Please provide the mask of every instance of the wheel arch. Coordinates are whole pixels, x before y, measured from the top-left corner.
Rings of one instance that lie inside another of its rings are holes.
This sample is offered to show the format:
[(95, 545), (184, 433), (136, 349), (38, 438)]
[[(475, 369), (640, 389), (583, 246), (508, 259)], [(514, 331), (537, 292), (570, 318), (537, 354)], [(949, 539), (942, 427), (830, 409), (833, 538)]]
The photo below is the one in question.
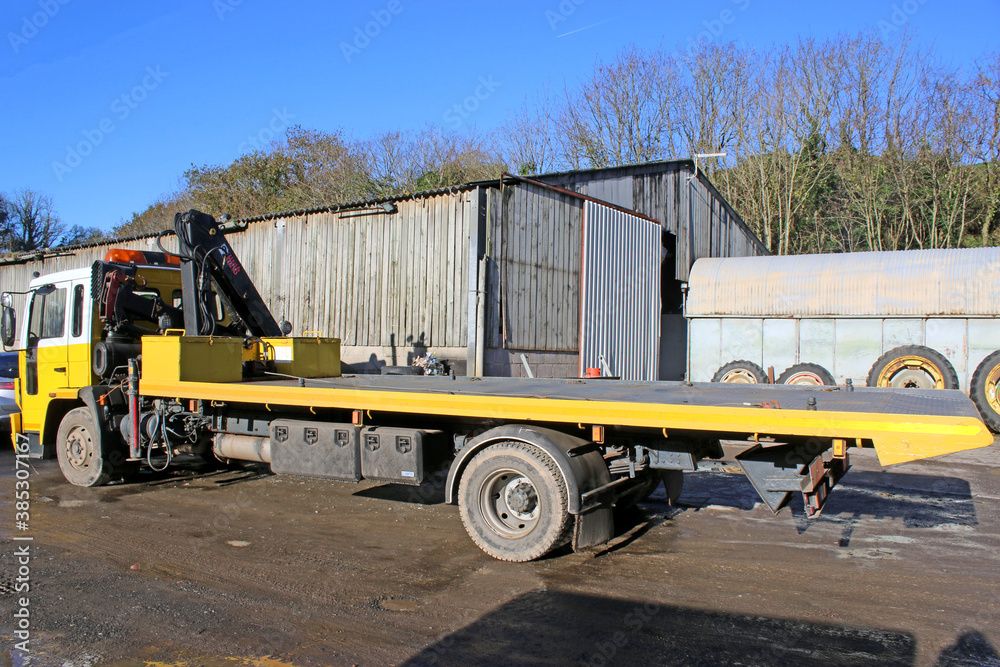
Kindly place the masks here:
[(456, 504), (458, 484), (468, 464), (476, 454), (492, 444), (504, 441), (517, 441), (537, 447), (551, 457), (559, 470), (568, 490), (569, 514), (580, 514), (582, 507), (581, 494), (610, 482), (610, 473), (598, 447), (589, 441), (553, 429), (519, 424), (508, 424), (491, 429), (475, 437), (460, 450), (449, 468), (445, 489), (445, 503)]
[(106, 417), (105, 410), (98, 408), (103, 395), (107, 393), (107, 388), (98, 386), (88, 386), (80, 389), (78, 395), (81, 404), (76, 407), (84, 406), (88, 407), (94, 416), (95, 422), (103, 431), (112, 431)]
[(59, 426), (62, 420), (69, 411), (79, 407), (85, 407), (84, 401), (78, 399), (60, 398), (50, 400), (46, 407), (46, 413), (40, 437), (43, 450), (43, 459), (55, 458), (55, 449)]

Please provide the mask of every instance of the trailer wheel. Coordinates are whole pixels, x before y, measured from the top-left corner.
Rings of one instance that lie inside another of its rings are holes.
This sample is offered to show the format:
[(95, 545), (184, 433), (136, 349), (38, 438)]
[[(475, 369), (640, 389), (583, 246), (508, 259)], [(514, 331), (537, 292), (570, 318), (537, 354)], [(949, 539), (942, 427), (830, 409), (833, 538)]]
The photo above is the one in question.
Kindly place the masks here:
[(867, 377), (867, 386), (872, 387), (910, 388), (929, 389), (957, 389), (959, 385), (957, 375), (951, 363), (939, 352), (924, 346), (902, 346), (893, 349), (881, 356), (874, 364)]
[(793, 365), (781, 373), (776, 382), (778, 384), (813, 386), (836, 386), (836, 382), (831, 373), (820, 365), (811, 363), (803, 363)]
[(537, 447), (515, 441), (503, 441), (490, 446), (474, 456), (462, 476), (459, 492), (459, 508), (463, 523), (472, 540), (486, 553), (500, 560), (518, 562), (534, 560), (569, 541), (573, 525), (568, 512), (568, 495), (566, 486), (554, 461)]
[(982, 361), (973, 374), (970, 385), (970, 396), (974, 402), (987, 426), (994, 432), (1000, 432), (1000, 396), (998, 396), (998, 384), (1000, 384), (1000, 349), (990, 354)]
[(754, 384), (767, 384), (767, 376), (762, 368), (758, 365), (752, 362), (744, 360), (733, 361), (721, 367), (712, 378), (712, 382)]
[(102, 442), (102, 435), (89, 408), (81, 407), (69, 411), (63, 418), (58, 428), (56, 449), (59, 466), (65, 478), (73, 485), (87, 487), (101, 486), (111, 480), (113, 467), (107, 459), (107, 453)]

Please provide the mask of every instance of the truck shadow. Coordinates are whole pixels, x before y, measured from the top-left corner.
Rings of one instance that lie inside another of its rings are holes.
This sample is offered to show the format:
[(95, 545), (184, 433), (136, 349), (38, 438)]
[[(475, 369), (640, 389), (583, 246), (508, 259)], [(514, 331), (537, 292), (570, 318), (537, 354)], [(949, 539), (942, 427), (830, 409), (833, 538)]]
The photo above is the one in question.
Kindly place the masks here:
[[(908, 528), (930, 528), (944, 530), (959, 530), (979, 525), (969, 483), (961, 478), (889, 472), (855, 471), (851, 470), (841, 481), (831, 495), (821, 515), (811, 519), (806, 517), (800, 497), (793, 496), (784, 512), (790, 512), (800, 535), (818, 524), (844, 524), (839, 546), (848, 546), (855, 528), (862, 519), (898, 519)], [(705, 471), (685, 474), (684, 490), (677, 503), (680, 507), (689, 511), (696, 511), (711, 506), (731, 507), (748, 512), (763, 504), (744, 474)], [(657, 509), (666, 504), (661, 490), (647, 501)]]
[(436, 505), (443, 504), (445, 500), (445, 489), (447, 474), (447, 468), (429, 474), (420, 485), (408, 485), (392, 483), (383, 484), (362, 489), (354, 493), (354, 496), (398, 502), (412, 503), (426, 505)]
[[(847, 474), (832, 494), (822, 515), (816, 520), (843, 523), (843, 532), (838, 546), (845, 547), (849, 545), (855, 528), (865, 518), (889, 518), (901, 520), (906, 528), (929, 528), (954, 532), (977, 526), (978, 521), (969, 483), (959, 478), (886, 472), (852, 471)], [(803, 534), (814, 520), (806, 518), (800, 505), (794, 513), (798, 531)]]
[[(660, 664), (683, 665), (821, 665), (908, 666), (916, 663), (916, 640), (911, 634), (880, 628), (820, 624), (761, 616), (708, 611), (557, 591), (533, 591), (518, 597), (412, 656), (404, 665), (531, 665), (540, 664), (615, 665)], [(968, 631), (940, 655), (938, 665), (995, 664), (999, 656), (979, 631)]]

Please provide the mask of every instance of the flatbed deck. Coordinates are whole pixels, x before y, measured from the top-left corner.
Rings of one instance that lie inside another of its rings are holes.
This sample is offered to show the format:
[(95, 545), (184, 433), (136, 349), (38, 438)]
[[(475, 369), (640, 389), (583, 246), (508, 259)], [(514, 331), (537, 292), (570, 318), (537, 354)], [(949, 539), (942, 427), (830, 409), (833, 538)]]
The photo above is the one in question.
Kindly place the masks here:
[(523, 422), (612, 425), (662, 429), (668, 438), (671, 432), (696, 431), (737, 436), (811, 437), (871, 440), (883, 466), (986, 446), (993, 441), (971, 401), (959, 391), (814, 388), (768, 385), (686, 384), (678, 382), (638, 382), (603, 379), (547, 379), (396, 376), (350, 376), (300, 379), (286, 376), (233, 382), (191, 382), (160, 379), (144, 376), (140, 387), (143, 395), (260, 404), (434, 415)]

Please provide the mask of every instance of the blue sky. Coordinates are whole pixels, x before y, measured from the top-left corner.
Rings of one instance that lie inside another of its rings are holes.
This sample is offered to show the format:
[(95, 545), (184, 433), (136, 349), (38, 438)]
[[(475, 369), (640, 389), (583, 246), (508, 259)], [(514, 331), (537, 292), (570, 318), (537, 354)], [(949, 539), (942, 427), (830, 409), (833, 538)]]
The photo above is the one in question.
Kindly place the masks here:
[[(977, 57), (1000, 48), (1000, 0), (785, 1), (719, 0), (650, 2), (590, 0), (488, 3), (381, 0), (347, 3), (307, 1), (279, 3), (260, 0), (153, 0), (115, 3), (80, 0), (7, 0), (0, 9), (0, 82), (3, 128), (0, 134), (0, 193), (28, 187), (51, 196), (64, 223), (107, 229), (179, 186), (179, 176), (192, 165), (225, 164), (292, 124), (364, 137), (379, 131), (436, 125), (491, 129), (547, 84), (559, 89), (589, 74), (597, 58), (611, 60), (627, 45), (674, 50), (702, 37), (761, 46), (872, 28), (897, 36), (905, 26), (955, 68), (967, 66)], [(462, 119), (450, 109), (478, 93), (482, 101)]]

